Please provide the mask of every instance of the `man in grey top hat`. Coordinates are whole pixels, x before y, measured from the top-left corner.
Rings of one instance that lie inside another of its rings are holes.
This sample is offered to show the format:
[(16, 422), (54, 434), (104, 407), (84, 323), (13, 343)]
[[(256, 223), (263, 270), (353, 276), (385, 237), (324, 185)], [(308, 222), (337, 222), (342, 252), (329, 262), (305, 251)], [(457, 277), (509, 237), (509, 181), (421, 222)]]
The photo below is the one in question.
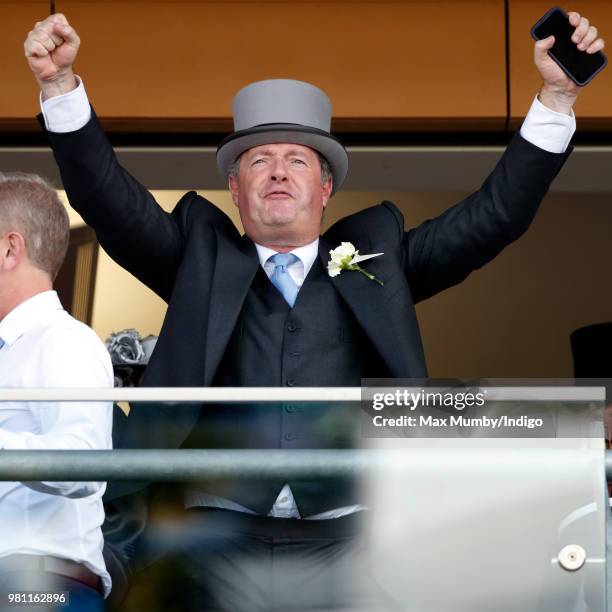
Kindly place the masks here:
[[(329, 133), (332, 106), (324, 93), (310, 84), (289, 80), (262, 81), (243, 88), (234, 100), (235, 132), (222, 141), (216, 156), (241, 216), (246, 235), (241, 237), (227, 216), (193, 191), (184, 195), (171, 214), (162, 211), (149, 192), (120, 166), (86, 98), (83, 82), (71, 72), (80, 40), (63, 15), (53, 15), (35, 26), (25, 42), (25, 53), (42, 91), (42, 124), (52, 145), (71, 204), (96, 231), (101, 244), (113, 258), (169, 303), (168, 313), (142, 384), (153, 386), (357, 386), (366, 377), (425, 377), (427, 373), (414, 304), (455, 284), (486, 263), (527, 229), (547, 188), (566, 159), (575, 121), (571, 109), (579, 90), (547, 55), (554, 39), (535, 43), (535, 62), (544, 82), (523, 126), (481, 189), (440, 216), (406, 232), (402, 213), (389, 201), (342, 219), (320, 237), (322, 215), (331, 195), (340, 188), (347, 172), (347, 155), (341, 143)], [(184, 504), (194, 523), (215, 540), (183, 542), (182, 556), (189, 579), (198, 585), (189, 609), (267, 610), (357, 608), (367, 581), (343, 562), (351, 548), (361, 501), (350, 481), (245, 481), (202, 483), (185, 492)], [(332, 448), (354, 445), (354, 414), (296, 406), (186, 406), (174, 410), (133, 408), (120, 444), (127, 447)], [(133, 487), (112, 487), (113, 507), (105, 534), (109, 545), (107, 559), (118, 589), (129, 573), (146, 512)], [(585, 18), (573, 12), (574, 41), (587, 54), (603, 48), (603, 42)], [(363, 254), (382, 254), (361, 264), (362, 269), (341, 270), (340, 259), (352, 256), (352, 248)]]

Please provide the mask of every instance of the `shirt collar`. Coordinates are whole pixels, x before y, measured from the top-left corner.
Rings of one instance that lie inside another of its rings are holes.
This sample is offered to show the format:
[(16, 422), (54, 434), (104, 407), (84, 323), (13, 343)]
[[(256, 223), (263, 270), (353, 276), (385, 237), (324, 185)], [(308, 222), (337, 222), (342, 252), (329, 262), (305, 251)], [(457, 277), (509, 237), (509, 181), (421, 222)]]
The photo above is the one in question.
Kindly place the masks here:
[[(318, 255), (318, 248), (319, 238), (316, 238), (314, 241), (306, 245), (298, 247), (290, 252), (298, 257), (304, 266), (304, 277), (307, 276)], [(264, 246), (254, 243), (256, 248), (260, 264), (263, 268), (269, 258), (277, 253), (277, 252)]]
[(63, 310), (61, 303), (55, 291), (50, 290), (38, 294), (28, 299), (20, 304), (7, 314), (0, 322), (0, 336), (7, 345), (11, 345), (31, 327), (38, 322), (42, 314), (54, 310)]

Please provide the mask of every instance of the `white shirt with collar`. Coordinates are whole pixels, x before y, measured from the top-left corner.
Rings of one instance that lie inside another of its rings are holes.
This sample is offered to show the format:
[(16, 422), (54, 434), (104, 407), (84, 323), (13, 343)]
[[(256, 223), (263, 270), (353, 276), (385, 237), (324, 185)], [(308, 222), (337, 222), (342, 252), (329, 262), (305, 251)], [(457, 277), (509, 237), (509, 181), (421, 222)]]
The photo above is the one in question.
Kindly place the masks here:
[[(317, 237), (312, 243), (296, 248), (290, 252), (297, 256), (298, 260), (288, 265), (286, 269), (298, 287), (300, 288), (313, 265), (318, 255), (318, 244), (319, 240)], [(260, 263), (269, 279), (274, 272), (274, 264), (268, 260), (278, 252), (266, 247), (255, 243), (255, 245)]]
[[(113, 386), (113, 372), (109, 354), (98, 337), (90, 328), (74, 319), (64, 310), (55, 291), (45, 291), (23, 302), (0, 321), (0, 337), (4, 343), (0, 351), (0, 388), (107, 388)], [(0, 523), (2, 530), (0, 541), (0, 557), (15, 554), (46, 555), (68, 559), (81, 563), (101, 577), (106, 595), (110, 592), (111, 581), (102, 556), (103, 540), (101, 527), (104, 517), (102, 498), (106, 485), (102, 482), (0, 482)], [(112, 448), (112, 402), (1, 402), (0, 407), (0, 450), (31, 450), (54, 449), (72, 450)]]

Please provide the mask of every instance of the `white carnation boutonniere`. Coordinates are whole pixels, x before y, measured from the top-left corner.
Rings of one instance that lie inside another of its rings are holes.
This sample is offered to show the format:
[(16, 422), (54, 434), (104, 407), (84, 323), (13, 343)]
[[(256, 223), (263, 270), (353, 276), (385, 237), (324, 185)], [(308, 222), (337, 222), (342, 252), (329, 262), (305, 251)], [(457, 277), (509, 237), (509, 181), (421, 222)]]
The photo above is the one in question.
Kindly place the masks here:
[(342, 242), (340, 246), (330, 251), (331, 258), (327, 265), (328, 273), (330, 277), (334, 277), (340, 274), (342, 270), (350, 270), (359, 271), (371, 280), (374, 280), (383, 287), (384, 283), (358, 265), (361, 262), (385, 254), (383, 253), (378, 253), (366, 255), (360, 255), (358, 250), (356, 250), (353, 244), (349, 242)]

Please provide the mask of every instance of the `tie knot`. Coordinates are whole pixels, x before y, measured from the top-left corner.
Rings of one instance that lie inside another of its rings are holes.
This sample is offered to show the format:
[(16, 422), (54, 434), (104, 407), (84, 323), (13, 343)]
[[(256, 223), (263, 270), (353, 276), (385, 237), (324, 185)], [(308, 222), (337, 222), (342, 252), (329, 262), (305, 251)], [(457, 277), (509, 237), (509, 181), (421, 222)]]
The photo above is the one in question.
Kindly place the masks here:
[(298, 261), (298, 257), (291, 253), (279, 253), (270, 257), (269, 260), (274, 264), (275, 268), (280, 267), (285, 268), (290, 265)]

